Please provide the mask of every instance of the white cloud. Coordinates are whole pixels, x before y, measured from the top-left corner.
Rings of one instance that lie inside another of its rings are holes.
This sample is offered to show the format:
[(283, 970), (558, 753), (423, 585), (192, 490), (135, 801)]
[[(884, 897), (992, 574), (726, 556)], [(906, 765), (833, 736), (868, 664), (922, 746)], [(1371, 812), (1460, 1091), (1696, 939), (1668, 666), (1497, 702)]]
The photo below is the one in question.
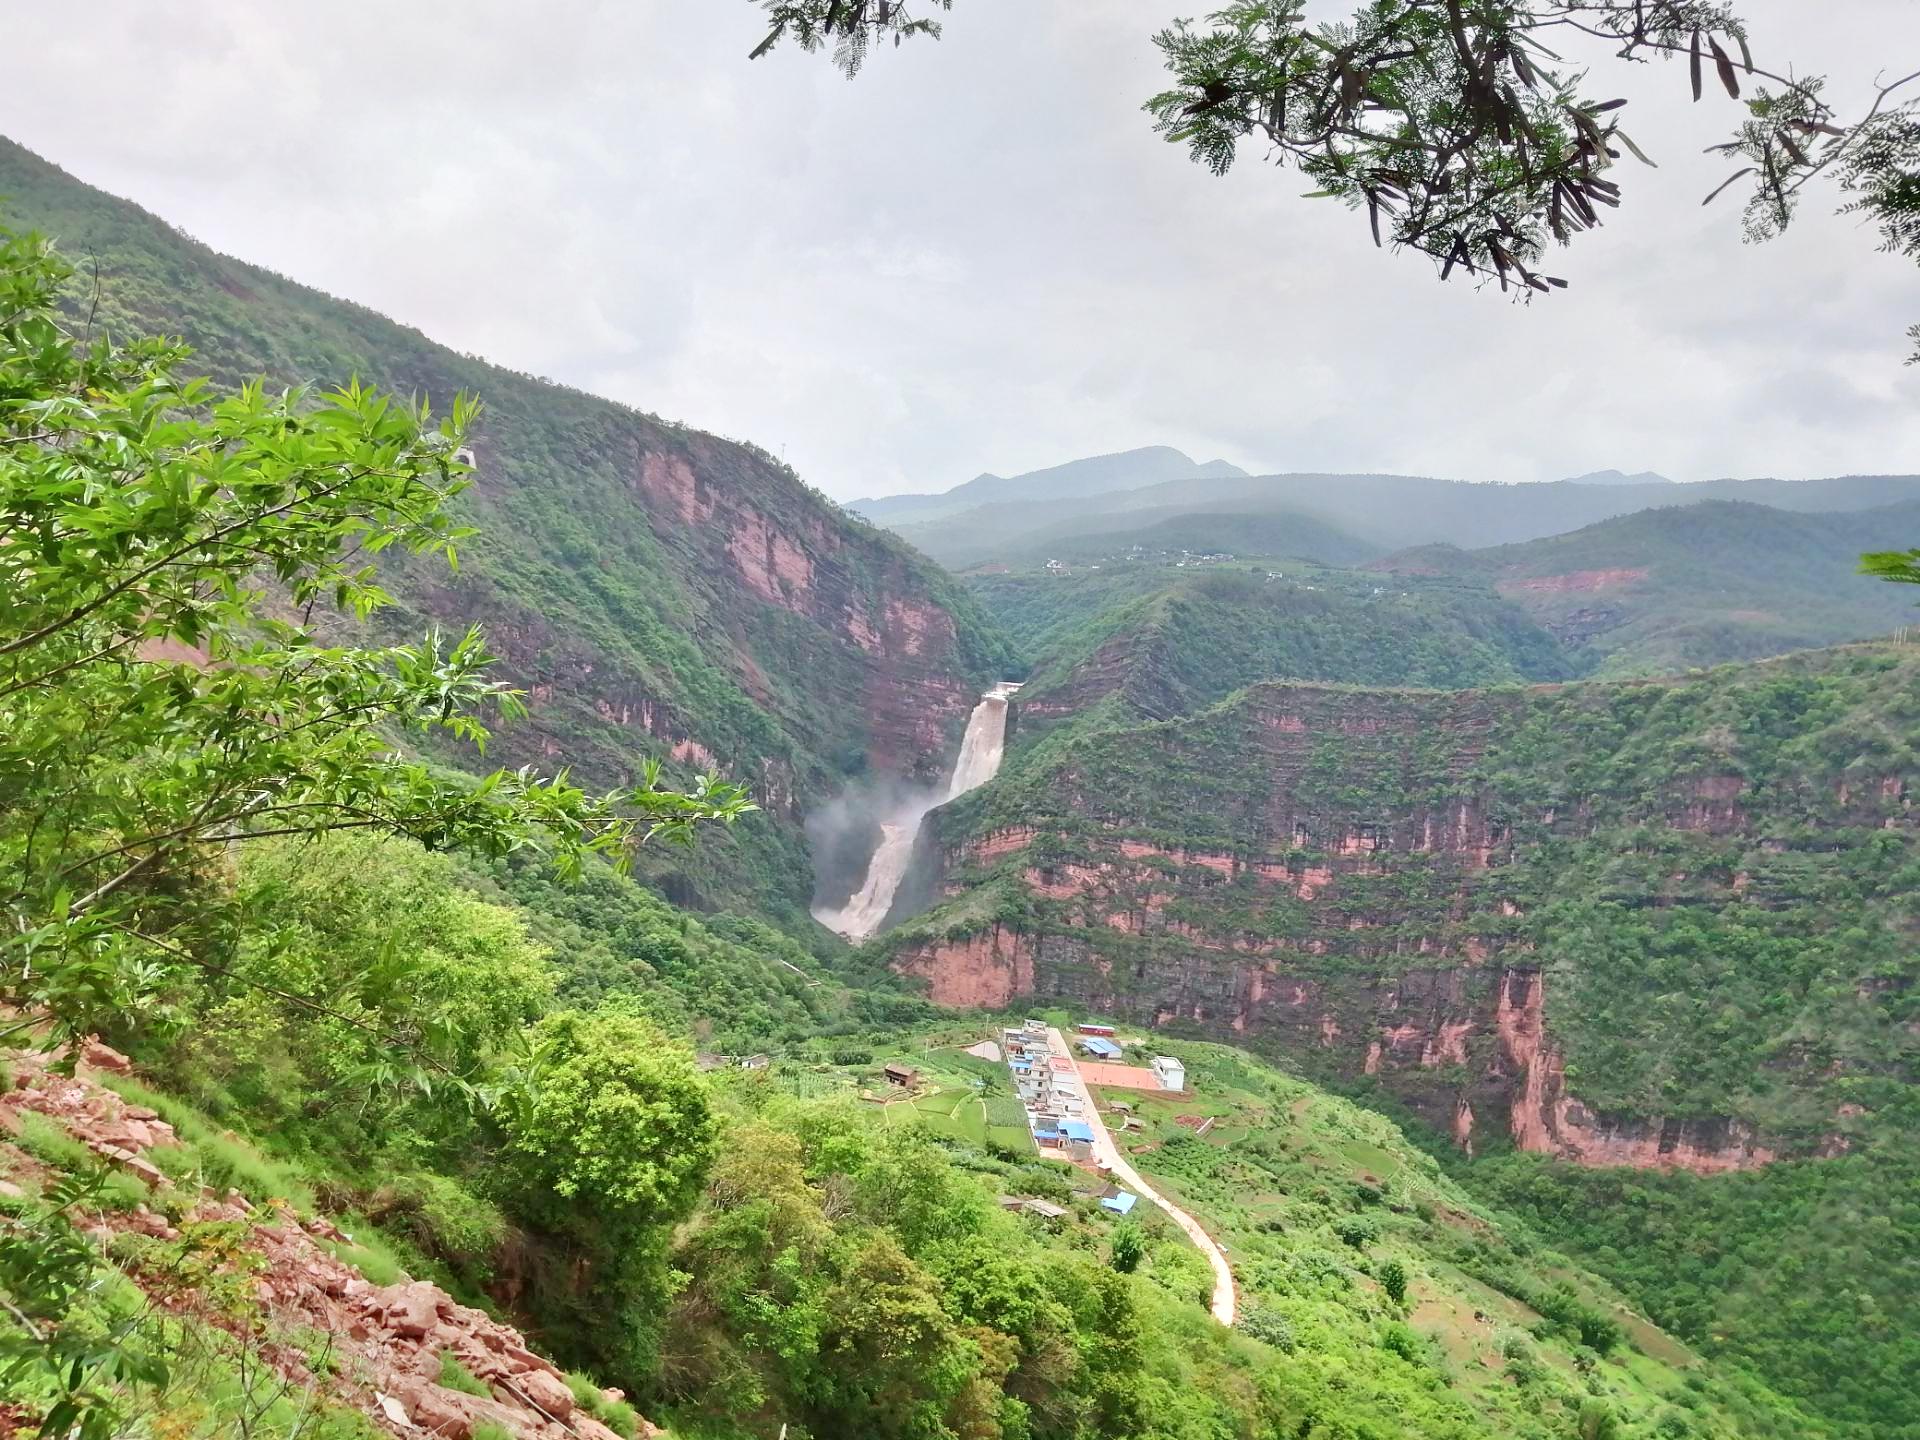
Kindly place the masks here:
[[(1423, 262), (1374, 253), (1353, 214), (1299, 198), (1300, 178), (1250, 160), (1217, 181), (1153, 138), (1138, 105), (1161, 81), (1149, 33), (1183, 7), (1161, 0), (1042, 6), (961, 0), (941, 41), (878, 54), (856, 83), (795, 52), (748, 64), (762, 21), (746, 0), (614, 0), (562, 7), (480, 0), (258, 7), (227, 0), (80, 0), (15, 10), (0, 71), (0, 128), (91, 182), (134, 198), (212, 244), (381, 309), (457, 346), (784, 451), (812, 480), (841, 497), (943, 485), (1136, 444), (1169, 443), (1257, 468), (1384, 469), (1517, 481), (1614, 465), (1687, 477), (1920, 469), (1920, 373), (1902, 370), (1904, 326), (1920, 318), (1920, 271), (1874, 251), (1871, 234), (1810, 207), (1803, 226), (1770, 247), (1740, 243), (1735, 196), (1701, 211), (1722, 164), (1698, 153), (1736, 119), (1726, 100), (1689, 104), (1681, 66), (1620, 73), (1634, 132), (1662, 168), (1624, 172), (1628, 204), (1610, 225), (1555, 261), (1574, 289), (1527, 308), (1435, 281)], [(1803, 2), (1751, 3), (1756, 46), (1863, 90), (1858, 56), (1920, 57), (1920, 16), (1903, 0), (1823, 7), (1816, 35)]]

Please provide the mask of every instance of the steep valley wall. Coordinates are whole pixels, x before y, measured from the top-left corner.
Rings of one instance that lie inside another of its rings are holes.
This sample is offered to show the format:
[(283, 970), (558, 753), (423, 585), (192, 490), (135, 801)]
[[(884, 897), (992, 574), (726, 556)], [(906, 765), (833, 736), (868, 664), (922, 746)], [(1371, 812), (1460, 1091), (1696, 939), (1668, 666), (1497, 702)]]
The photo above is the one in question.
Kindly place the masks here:
[(1263, 685), (1200, 717), (1075, 739), (1047, 769), (990, 791), (941, 838), (939, 907), (893, 937), (893, 964), (945, 1004), (1013, 1006), (1032, 998), (1247, 1045), (1349, 1086), (1379, 1086), (1465, 1146), (1512, 1145), (1590, 1162), (1716, 1171), (1844, 1149), (1920, 1074), (1920, 1021), (1913, 1012), (1919, 843), (1915, 810), (1916, 653), (1853, 650), (1719, 672), (1682, 682), (1427, 694)]
[(595, 788), (631, 783), (649, 757), (666, 761), (677, 778), (712, 768), (750, 786), (762, 812), (698, 853), (645, 855), (641, 867), (680, 899), (744, 900), (803, 918), (809, 883), (799, 816), (858, 772), (936, 774), (983, 685), (1002, 674), (1008, 647), (958, 584), (895, 538), (837, 509), (769, 453), (456, 352), (384, 317), (211, 250), (137, 207), (90, 188), (11, 142), (0, 139), (0, 187), (14, 222), (58, 235), (64, 248), (91, 259), (90, 307), (103, 333), (181, 335), (196, 349), (188, 373), (327, 388), (357, 378), (445, 410), (461, 392), (483, 402), (471, 435), (472, 484), (455, 504), (476, 533), (461, 541), (459, 569), (394, 548), (382, 556), (382, 580), (398, 602), (375, 618), (382, 640), (417, 639), (429, 624), (456, 635), (479, 621), (507, 679), (527, 692), (527, 719), (499, 730), (484, 761), (465, 748), (441, 756), (453, 762), (564, 767)]

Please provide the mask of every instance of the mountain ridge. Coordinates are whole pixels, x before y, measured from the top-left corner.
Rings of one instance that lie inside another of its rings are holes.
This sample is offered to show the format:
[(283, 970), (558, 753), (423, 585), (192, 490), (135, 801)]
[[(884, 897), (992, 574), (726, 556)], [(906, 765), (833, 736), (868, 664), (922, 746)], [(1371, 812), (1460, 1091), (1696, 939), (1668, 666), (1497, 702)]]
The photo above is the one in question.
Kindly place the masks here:
[(1517, 605), (1574, 650), (1594, 657), (1586, 672), (1601, 678), (1648, 675), (1871, 638), (1920, 618), (1912, 600), (1900, 588), (1857, 573), (1857, 556), (1897, 534), (1920, 534), (1920, 498), (1868, 510), (1793, 513), (1751, 501), (1711, 498), (1691, 504), (1634, 511), (1562, 534), (1478, 550), (1430, 544), (1364, 562), (1363, 570), (1402, 576), (1449, 578), (1484, 585)]
[(1628, 474), (1616, 468), (1609, 468), (1566, 478), (1566, 483), (1593, 485), (1660, 484), (1673, 484), (1678, 483), (1656, 472), (1645, 471)]
[(1509, 484), (1402, 475), (1313, 473), (1267, 475), (1215, 481), (1197, 496), (1176, 482), (1064, 501), (996, 502), (930, 520), (898, 520), (897, 532), (945, 566), (962, 569), (1098, 530), (1209, 513), (1301, 514), (1386, 551), (1439, 541), (1473, 548), (1545, 538), (1639, 510), (1718, 499), (1747, 500), (1790, 511), (1842, 511), (1874, 508), (1920, 497), (1920, 475), (1861, 475), (1797, 481), (1770, 479), (1587, 485), (1564, 481)]
[(1185, 479), (1242, 478), (1246, 471), (1222, 459), (1198, 462), (1172, 446), (1149, 446), (1072, 460), (1011, 476), (987, 472), (942, 492), (909, 493), (849, 501), (847, 508), (872, 520), (917, 518), (927, 520), (975, 506), (1046, 492), (1049, 499), (1063, 499)]

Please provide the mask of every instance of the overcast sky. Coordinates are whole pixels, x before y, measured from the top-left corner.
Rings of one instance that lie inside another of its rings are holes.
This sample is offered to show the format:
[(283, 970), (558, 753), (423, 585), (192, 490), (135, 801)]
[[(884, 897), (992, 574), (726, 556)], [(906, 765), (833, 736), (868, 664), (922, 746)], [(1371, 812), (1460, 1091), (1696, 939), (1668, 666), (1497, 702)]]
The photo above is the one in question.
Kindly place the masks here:
[[(1161, 85), (1151, 31), (1207, 0), (959, 0), (944, 38), (878, 54), (856, 82), (791, 49), (747, 63), (766, 26), (748, 0), (341, 0), (323, 7), (216, 0), (75, 0), (9, 5), (0, 74), (0, 129), (83, 178), (140, 202), (212, 245), (391, 314), (456, 347), (770, 448), (836, 497), (928, 489), (1154, 442), (1264, 470), (1385, 470), (1498, 480), (1548, 479), (1598, 468), (1655, 469), (1677, 478), (1920, 470), (1920, 368), (1903, 368), (1905, 326), (1920, 320), (1920, 268), (1876, 252), (1872, 231), (1814, 205), (1784, 241), (1743, 245), (1737, 196), (1700, 208), (1727, 163), (1699, 152), (1738, 120), (1729, 100), (1688, 104), (1685, 65), (1606, 69), (1605, 89), (1632, 97), (1625, 125), (1662, 168), (1623, 168), (1624, 211), (1549, 265), (1574, 288), (1526, 308), (1435, 278), (1422, 260), (1372, 251), (1363, 221), (1253, 156), (1220, 181), (1153, 136), (1139, 103)], [(1920, 69), (1920, 7), (1911, 0), (1746, 0), (1759, 59), (1830, 72), (1851, 109), (1880, 67)]]

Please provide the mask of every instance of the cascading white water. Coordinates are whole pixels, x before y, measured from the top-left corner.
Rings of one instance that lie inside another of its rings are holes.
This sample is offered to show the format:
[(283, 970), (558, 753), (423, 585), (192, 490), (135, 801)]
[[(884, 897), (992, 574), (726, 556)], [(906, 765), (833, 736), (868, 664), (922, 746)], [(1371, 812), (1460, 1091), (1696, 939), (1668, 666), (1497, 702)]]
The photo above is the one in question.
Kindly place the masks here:
[(871, 858), (861, 888), (838, 909), (816, 908), (812, 913), (821, 923), (852, 940), (862, 940), (873, 934), (885, 919), (905, 875), (924, 816), (938, 805), (961, 796), (993, 779), (1003, 759), (1008, 700), (1019, 684), (1007, 681), (986, 691), (972, 713), (946, 790), (920, 793), (881, 822), (882, 839)]
[(1003, 755), (1009, 698), (1019, 687), (1018, 683), (1006, 682), (994, 687), (984, 694), (971, 715), (944, 799), (958, 798), (992, 779), (999, 769)]

